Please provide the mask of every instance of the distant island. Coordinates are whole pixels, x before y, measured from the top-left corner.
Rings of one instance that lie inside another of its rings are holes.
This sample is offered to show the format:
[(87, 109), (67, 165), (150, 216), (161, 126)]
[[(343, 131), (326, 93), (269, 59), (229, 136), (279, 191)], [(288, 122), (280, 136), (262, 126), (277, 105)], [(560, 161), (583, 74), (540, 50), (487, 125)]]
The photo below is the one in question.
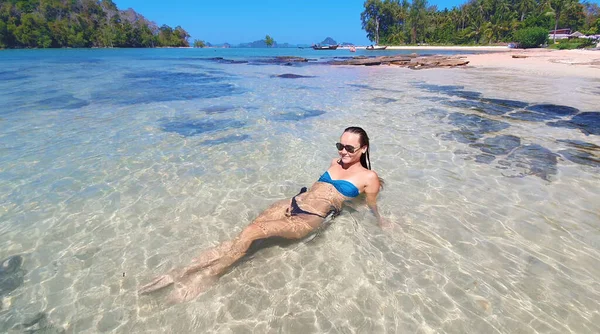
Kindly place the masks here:
[[(269, 47), (274, 48), (290, 48), (305, 47), (309, 47), (312, 45), (303, 44), (277, 43), (275, 40), (271, 46), (268, 45), (265, 39), (252, 42), (245, 43), (241, 43), (237, 45), (233, 45), (229, 43), (217, 44), (211, 44), (210, 42), (196, 41), (193, 46), (200, 47), (227, 48), (265, 48)], [(324, 45), (331, 45), (350, 46), (354, 45), (353, 43), (345, 42), (338, 44), (334, 39), (330, 37), (326, 37), (322, 42), (315, 44)]]
[(188, 47), (190, 35), (180, 26), (173, 28), (167, 25), (158, 26), (132, 9), (119, 10), (112, 0), (42, 1), (20, 0), (0, 1), (0, 48), (51, 48), (74, 47), (78, 48), (93, 47)]

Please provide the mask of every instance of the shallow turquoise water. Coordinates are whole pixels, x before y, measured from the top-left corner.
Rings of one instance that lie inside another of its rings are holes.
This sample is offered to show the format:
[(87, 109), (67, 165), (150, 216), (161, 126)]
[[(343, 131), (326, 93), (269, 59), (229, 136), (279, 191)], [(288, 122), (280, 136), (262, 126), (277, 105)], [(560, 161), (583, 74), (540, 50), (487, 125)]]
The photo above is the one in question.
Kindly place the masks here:
[[(0, 260), (16, 255), (24, 259), (20, 270), (0, 273), (0, 331), (44, 328), (72, 332), (359, 332), (524, 332), (599, 332), (600, 264), (600, 139), (596, 123), (600, 100), (600, 80), (528, 77), (515, 73), (469, 69), (415, 71), (388, 67), (335, 67), (323, 64), (332, 57), (348, 57), (349, 51), (279, 50), (163, 49), (155, 50), (22, 50), (0, 51)], [(380, 198), (381, 211), (398, 225), (395, 232), (380, 231), (362, 202), (356, 202), (316, 237), (287, 246), (267, 248), (236, 267), (192, 303), (166, 305), (163, 294), (137, 296), (138, 286), (173, 266), (185, 264), (201, 250), (233, 237), (274, 200), (290, 197), (316, 180), (337, 153), (333, 145), (346, 126), (361, 125), (371, 134), (373, 167), (387, 182)], [(299, 55), (316, 61), (292, 66), (270, 63), (271, 56)], [(295, 79), (277, 78), (284, 73), (305, 76)], [(571, 94), (555, 94), (567, 84)], [(215, 57), (250, 63), (229, 63)]]

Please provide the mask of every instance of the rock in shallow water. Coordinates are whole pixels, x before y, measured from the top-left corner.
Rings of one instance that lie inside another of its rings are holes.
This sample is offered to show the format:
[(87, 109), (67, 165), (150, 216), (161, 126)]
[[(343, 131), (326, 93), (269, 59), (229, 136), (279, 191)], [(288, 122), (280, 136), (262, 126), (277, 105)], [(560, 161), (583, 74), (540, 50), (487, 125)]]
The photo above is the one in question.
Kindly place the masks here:
[(460, 113), (452, 113), (449, 117), (450, 123), (462, 129), (472, 131), (473, 133), (482, 134), (492, 132), (496, 132), (510, 127), (509, 123), (494, 120), (476, 115)]
[(577, 114), (579, 111), (578, 109), (568, 106), (549, 104), (536, 104), (538, 105), (533, 105), (526, 108), (528, 110), (536, 112), (550, 116), (555, 117), (565, 116)]
[(14, 327), (13, 330), (18, 330), (19, 332), (30, 333), (61, 334), (66, 332), (65, 329), (55, 325), (49, 321), (47, 313), (43, 312), (39, 312), (31, 317), (26, 319), (23, 323)]
[(210, 106), (201, 108), (200, 110), (208, 114), (217, 114), (227, 112), (235, 109), (237, 107), (230, 105), (218, 105), (214, 106)]
[(364, 66), (385, 65), (394, 65), (406, 67), (413, 69), (418, 69), (444, 67), (451, 67), (468, 65), (469, 61), (456, 56), (442, 56), (436, 55), (430, 56), (404, 55), (399, 55), (395, 56), (367, 57), (369, 58), (360, 57), (344, 60), (338, 60), (329, 62), (334, 65), (360, 65)]
[(562, 127), (569, 128), (578, 129), (587, 135), (593, 134), (594, 135), (600, 135), (600, 112), (584, 112), (573, 116), (570, 120), (551, 122), (546, 124), (553, 127)]
[(18, 256), (12, 256), (2, 261), (2, 265), (0, 267), (0, 275), (13, 273), (17, 271), (21, 266), (23, 261), (22, 257), (17, 255)]
[(25, 272), (21, 267), (23, 260), (22, 256), (16, 255), (3, 260), (0, 266), (0, 297), (7, 295), (11, 292), (15, 290), (23, 284)]
[(391, 103), (399, 101), (398, 100), (393, 98), (381, 97), (376, 97), (370, 100), (373, 102), (379, 104), (387, 104)]
[(503, 99), (487, 98), (482, 98), (481, 101), (493, 104), (495, 104), (507, 107), (518, 108), (524, 108), (528, 106), (528, 103), (520, 101)]
[(479, 163), (489, 164), (494, 161), (496, 157), (494, 155), (488, 154), (480, 154), (475, 156), (475, 161)]
[(160, 120), (161, 129), (166, 132), (172, 132), (177, 133), (185, 137), (188, 137), (200, 135), (207, 133), (214, 133), (223, 131), (229, 129), (238, 129), (243, 127), (247, 124), (244, 122), (231, 119), (211, 120), (179, 118), (165, 118)]
[(595, 167), (600, 167), (600, 157), (581, 150), (571, 149), (566, 150), (562, 150), (558, 152), (560, 154), (568, 160), (575, 163)]
[(536, 144), (532, 144), (520, 147), (507, 156), (506, 160), (510, 162), (513, 167), (524, 170), (523, 172), (515, 176), (521, 176), (532, 175), (537, 176), (547, 181), (550, 181), (550, 176), (556, 175), (557, 171), (558, 154), (552, 152), (546, 148)]
[(313, 109), (298, 108), (299, 111), (295, 112), (292, 111), (288, 112), (283, 112), (270, 117), (272, 120), (279, 121), (300, 121), (308, 118), (315, 117), (325, 114), (325, 111)]
[(557, 140), (557, 142), (564, 143), (568, 144), (568, 145), (577, 149), (585, 150), (594, 151), (600, 152), (600, 146), (590, 143), (578, 140), (570, 140), (564, 139), (566, 140)]
[(539, 113), (529, 111), (525, 111), (521, 110), (521, 111), (514, 112), (507, 115), (505, 117), (513, 119), (527, 121), (536, 122), (540, 122), (550, 120), (555, 118), (551, 115), (547, 115)]
[(286, 74), (274, 75), (271, 77), (275, 77), (289, 79), (308, 78), (314, 78), (314, 76), (307, 76), (295, 74), (289, 73), (284, 73)]
[(596, 167), (600, 167), (600, 146), (582, 141), (576, 140), (558, 140), (556, 142), (565, 143), (571, 148), (564, 150), (559, 151), (558, 153), (568, 160), (575, 163), (585, 165)]
[(442, 101), (442, 105), (443, 104), (454, 107), (472, 110), (480, 112), (491, 115), (502, 115), (512, 111), (512, 109), (504, 106), (486, 103), (478, 101), (468, 100), (452, 100), (450, 101)]
[(501, 135), (494, 137), (490, 138), (486, 138), (483, 143), (474, 144), (471, 146), (479, 148), (482, 152), (495, 155), (502, 155), (507, 154), (514, 149), (520, 146), (521, 142), (520, 138), (516, 136), (510, 135)]

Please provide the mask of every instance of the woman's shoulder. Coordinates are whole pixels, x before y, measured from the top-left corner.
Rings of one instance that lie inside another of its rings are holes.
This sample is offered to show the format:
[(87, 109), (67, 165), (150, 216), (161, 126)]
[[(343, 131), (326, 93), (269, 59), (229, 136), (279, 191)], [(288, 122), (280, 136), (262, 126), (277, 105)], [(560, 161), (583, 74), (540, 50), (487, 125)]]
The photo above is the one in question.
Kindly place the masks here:
[(382, 187), (382, 185), (381, 180), (376, 172), (372, 170), (367, 169), (364, 173), (362, 178), (365, 185), (365, 192), (368, 193), (378, 193)]
[(379, 177), (377, 173), (375, 171), (371, 170), (365, 168), (363, 172), (364, 177), (368, 182), (372, 182), (376, 181), (379, 182)]

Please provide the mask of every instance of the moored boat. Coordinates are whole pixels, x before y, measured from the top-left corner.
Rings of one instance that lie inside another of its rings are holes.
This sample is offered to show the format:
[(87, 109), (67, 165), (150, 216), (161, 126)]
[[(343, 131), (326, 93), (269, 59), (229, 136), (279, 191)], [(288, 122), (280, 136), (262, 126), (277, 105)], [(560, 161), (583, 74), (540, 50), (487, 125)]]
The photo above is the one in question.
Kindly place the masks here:
[(324, 46), (318, 45), (314, 45), (311, 47), (315, 50), (336, 50), (338, 47), (338, 45), (328, 45)]
[(384, 50), (388, 47), (386, 46), (375, 45), (371, 45), (366, 47), (366, 50)]

